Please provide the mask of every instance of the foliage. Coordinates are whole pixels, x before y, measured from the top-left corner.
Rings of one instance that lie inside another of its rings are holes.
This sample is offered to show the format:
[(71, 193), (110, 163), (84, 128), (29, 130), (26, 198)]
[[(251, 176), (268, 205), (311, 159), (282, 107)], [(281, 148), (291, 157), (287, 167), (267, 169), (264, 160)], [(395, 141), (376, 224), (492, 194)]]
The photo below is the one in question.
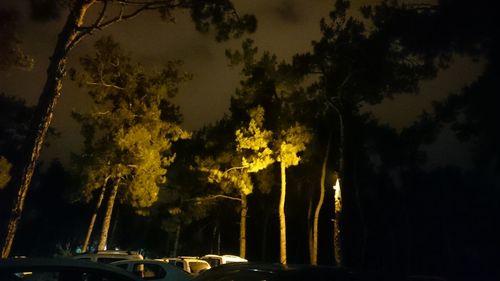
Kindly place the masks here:
[(273, 152), (269, 147), (272, 140), (272, 132), (268, 130), (264, 129), (264, 109), (260, 106), (259, 106), (249, 111), (250, 119), (248, 127), (238, 129), (235, 134), (237, 146), (236, 148), (237, 152), (244, 153), (246, 150), (251, 152), (241, 157), (241, 165), (250, 173), (254, 173), (264, 169), (274, 162), (273, 156)]
[(9, 182), (11, 178), (10, 173), (12, 166), (6, 158), (0, 155), (0, 189), (3, 189)]
[(178, 83), (188, 80), (190, 76), (177, 70), (181, 62), (171, 62), (160, 71), (148, 74), (140, 65), (133, 65), (113, 40), (109, 37), (96, 41), (96, 56), (86, 56), (81, 59), (84, 75), (77, 75), (81, 86), (86, 85), (89, 89), (89, 94), (95, 103), (95, 107), (88, 113), (73, 113), (74, 118), (82, 125), (82, 133), (85, 139), (84, 152), (79, 159), (87, 184), (83, 191), (88, 197), (94, 189), (101, 187), (107, 176), (113, 180), (122, 179), (121, 201), (135, 207), (138, 212), (144, 212), (144, 208), (151, 206), (158, 198), (159, 186), (166, 183), (166, 168), (175, 160), (175, 154), (171, 150), (172, 143), (180, 139), (188, 138), (190, 134), (179, 127), (180, 115), (177, 108), (170, 103), (166, 98), (175, 96), (178, 90)]
[(20, 46), (21, 45), (21, 41), (16, 33), (18, 16), (17, 10), (8, 10), (0, 8), (0, 71), (7, 71), (12, 67), (16, 67), (27, 70), (31, 70), (34, 65), (34, 60), (23, 52)]

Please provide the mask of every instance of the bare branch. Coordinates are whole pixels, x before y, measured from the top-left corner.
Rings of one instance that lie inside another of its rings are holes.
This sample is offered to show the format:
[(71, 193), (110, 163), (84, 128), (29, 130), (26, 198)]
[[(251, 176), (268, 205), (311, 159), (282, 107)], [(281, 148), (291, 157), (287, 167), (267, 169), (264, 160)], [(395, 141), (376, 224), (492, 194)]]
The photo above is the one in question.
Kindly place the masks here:
[(242, 166), (240, 167), (233, 167), (228, 169), (223, 172), (223, 174), (225, 174), (233, 170), (243, 170), (249, 168), (247, 167)]
[(112, 84), (105, 83), (104, 81), (100, 82), (101, 83), (93, 82), (90, 81), (85, 83), (88, 85), (101, 86), (110, 88), (114, 88), (120, 90), (125, 90), (125, 88)]
[(198, 197), (190, 199), (184, 200), (186, 202), (193, 201), (198, 202), (212, 200), (221, 198), (224, 199), (232, 200), (241, 202), (242, 201), (240, 198), (219, 194), (220, 195), (215, 195), (204, 197)]

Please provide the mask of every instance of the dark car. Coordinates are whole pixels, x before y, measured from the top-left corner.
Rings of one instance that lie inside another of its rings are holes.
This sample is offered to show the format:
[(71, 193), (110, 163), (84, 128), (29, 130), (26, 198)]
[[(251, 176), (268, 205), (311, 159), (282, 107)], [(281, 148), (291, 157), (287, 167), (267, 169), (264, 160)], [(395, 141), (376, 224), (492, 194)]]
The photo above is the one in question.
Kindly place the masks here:
[(231, 263), (218, 266), (204, 272), (194, 279), (197, 281), (272, 281), (286, 281), (290, 280), (299, 281), (344, 281), (379, 280), (374, 278), (369, 278), (360, 274), (357, 274), (346, 269), (334, 267), (326, 266), (294, 265), (284, 266), (280, 264), (237, 263)]
[(3, 281), (76, 281), (141, 281), (141, 279), (131, 273), (117, 267), (93, 262), (68, 259), (50, 258), (41, 259), (23, 258), (21, 259), (0, 259), (0, 280)]

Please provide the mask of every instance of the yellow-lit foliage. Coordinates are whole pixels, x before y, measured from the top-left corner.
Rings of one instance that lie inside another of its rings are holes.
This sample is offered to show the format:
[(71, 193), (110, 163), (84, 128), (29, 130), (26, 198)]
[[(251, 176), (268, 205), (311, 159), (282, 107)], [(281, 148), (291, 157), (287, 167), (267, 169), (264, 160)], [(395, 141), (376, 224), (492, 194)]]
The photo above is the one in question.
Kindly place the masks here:
[(295, 166), (299, 164), (300, 160), (300, 156), (298, 154), (306, 149), (306, 145), (311, 141), (312, 135), (306, 127), (297, 123), (288, 129), (281, 132), (281, 139), (279, 145), (279, 149), (277, 157), (277, 161), (284, 163), (286, 168), (291, 166)]
[(151, 206), (158, 199), (159, 185), (166, 182), (166, 168), (175, 160), (175, 154), (167, 155), (164, 153), (170, 150), (173, 140), (189, 137), (189, 134), (176, 125), (165, 122), (158, 122), (160, 119), (160, 113), (157, 108), (153, 108), (144, 115), (143, 122), (137, 124), (129, 128), (120, 130), (116, 138), (117, 144), (126, 154), (127, 164), (132, 170), (130, 179), (128, 185), (123, 194), (122, 200), (136, 208), (142, 208)]
[(242, 167), (244, 167), (250, 172), (257, 172), (267, 167), (274, 162), (273, 151), (268, 147), (272, 139), (272, 132), (264, 129), (263, 127), (264, 117), (264, 109), (260, 106), (259, 106), (249, 111), (250, 118), (249, 126), (246, 128), (242, 128), (236, 131), (237, 152), (251, 151), (241, 158)]

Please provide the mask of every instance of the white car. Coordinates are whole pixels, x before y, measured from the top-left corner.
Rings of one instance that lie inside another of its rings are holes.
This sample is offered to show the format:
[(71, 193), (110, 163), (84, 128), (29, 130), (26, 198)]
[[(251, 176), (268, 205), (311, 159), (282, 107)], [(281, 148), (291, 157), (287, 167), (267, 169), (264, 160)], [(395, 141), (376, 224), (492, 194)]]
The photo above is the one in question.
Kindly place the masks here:
[(207, 261), (201, 260), (196, 257), (184, 257), (180, 256), (182, 257), (172, 258), (167, 258), (157, 259), (161, 261), (167, 262), (180, 268), (194, 276), (198, 275), (201, 272), (207, 270), (211, 268), (210, 264)]
[(137, 259), (139, 260), (125, 260), (113, 262), (112, 261), (111, 265), (121, 268), (136, 275), (145, 280), (152, 281), (191, 281), (193, 277), (183, 270), (173, 265), (163, 261), (143, 259), (143, 260)]
[(231, 263), (244, 262), (248, 262), (248, 260), (234, 255), (218, 255), (210, 254), (208, 255), (203, 256), (199, 259), (207, 261), (212, 267), (214, 267), (223, 264)]
[(80, 254), (73, 256), (72, 259), (85, 260), (94, 262), (105, 263), (110, 263), (115, 261), (126, 260), (130, 260), (143, 259), (142, 255), (136, 252), (128, 251), (123, 251), (108, 250), (104, 251), (96, 251), (98, 252)]

